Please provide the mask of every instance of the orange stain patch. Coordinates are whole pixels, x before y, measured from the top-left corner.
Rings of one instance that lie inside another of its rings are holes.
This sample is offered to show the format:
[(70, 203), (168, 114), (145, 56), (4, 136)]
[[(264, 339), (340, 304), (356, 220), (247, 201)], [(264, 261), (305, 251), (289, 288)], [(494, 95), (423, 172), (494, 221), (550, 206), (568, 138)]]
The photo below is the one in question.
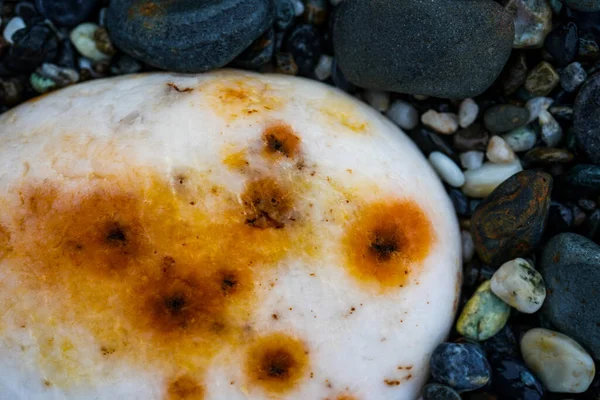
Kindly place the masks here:
[(269, 85), (258, 80), (248, 77), (243, 79), (238, 79), (225, 78), (218, 80), (211, 81), (201, 88), (207, 95), (210, 107), (214, 109), (219, 115), (229, 120), (233, 120), (239, 117), (251, 115), (257, 113), (263, 113), (278, 109), (282, 106), (283, 100), (273, 93)]
[(290, 190), (286, 189), (274, 179), (270, 178), (265, 178), (249, 182), (241, 198), (246, 209), (246, 223), (250, 226), (261, 229), (268, 228), (282, 228), (291, 221), (291, 214), (293, 207), (293, 200)]
[(309, 357), (308, 352), (303, 342), (297, 338), (281, 333), (273, 333), (256, 340), (248, 350), (245, 367), (248, 382), (253, 386), (261, 387), (265, 391), (272, 394), (283, 394), (292, 391), (307, 375), (309, 363)]
[(359, 210), (347, 231), (343, 243), (347, 261), (346, 265), (350, 274), (359, 282), (370, 286), (374, 284), (382, 290), (392, 289), (405, 286), (418, 270), (420, 262), (426, 258), (434, 240), (434, 235), (431, 223), (419, 206), (415, 202), (408, 200), (393, 200), (389, 202), (378, 202), (367, 205)]
[[(0, 313), (5, 316), (28, 315), (35, 323), (27, 327), (39, 337), (41, 368), (48, 378), (60, 386), (75, 384), (78, 378), (93, 379), (93, 373), (77, 362), (79, 358), (103, 360), (108, 363), (121, 359), (138, 368), (158, 368), (168, 374), (184, 368), (201, 373), (214, 355), (223, 349), (239, 347), (258, 300), (253, 285), (290, 253), (300, 256), (316, 246), (302, 230), (313, 231), (310, 222), (277, 223), (277, 229), (256, 229), (260, 222), (283, 221), (293, 196), (279, 185), (267, 180), (249, 183), (248, 205), (241, 204), (233, 193), (208, 190), (196, 193), (197, 204), (190, 207), (187, 190), (179, 191), (178, 186), (195, 186), (210, 187), (212, 183), (190, 169), (183, 170), (174, 178), (160, 176), (151, 170), (135, 169), (121, 175), (108, 178), (87, 180), (82, 184), (27, 180), (10, 190), (12, 206), (1, 209), (3, 228), (0, 232), (0, 254), (4, 254), (3, 266), (20, 284), (15, 289), (3, 288), (3, 295), (12, 302), (0, 305)], [(97, 354), (90, 354), (89, 347), (81, 347), (80, 337), (70, 337), (67, 329), (54, 329), (78, 326), (91, 334), (97, 347)], [(38, 297), (40, 308), (32, 303), (22, 304), (16, 299)], [(248, 206), (254, 207), (256, 220), (248, 221)]]
[(262, 138), (264, 145), (264, 152), (268, 157), (275, 158), (279, 158), (283, 157), (288, 158), (293, 158), (297, 156), (299, 152), (300, 142), (300, 138), (296, 136), (292, 128), (287, 124), (280, 123), (267, 127), (263, 133)]
[(244, 169), (249, 166), (249, 162), (247, 156), (246, 150), (237, 150), (230, 151), (229, 149), (225, 149), (222, 153), (222, 160), (223, 164), (227, 166), (229, 169), (238, 171)]
[(202, 385), (201, 385), (190, 376), (184, 375), (176, 379), (168, 384), (167, 394), (164, 400), (203, 400), (205, 397), (205, 391)]

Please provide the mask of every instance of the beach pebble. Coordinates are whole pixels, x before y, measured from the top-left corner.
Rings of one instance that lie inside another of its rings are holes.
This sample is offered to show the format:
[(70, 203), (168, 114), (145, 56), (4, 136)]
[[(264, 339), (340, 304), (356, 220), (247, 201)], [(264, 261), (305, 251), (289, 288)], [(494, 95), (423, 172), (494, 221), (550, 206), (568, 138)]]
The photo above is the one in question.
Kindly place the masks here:
[(460, 153), (459, 157), (462, 167), (468, 170), (474, 170), (482, 166), (484, 157), (484, 153), (479, 151), (466, 151), (468, 152)]
[(428, 157), (431, 164), (443, 181), (454, 187), (461, 187), (465, 182), (465, 176), (459, 167), (446, 155), (440, 152), (434, 151)]
[(535, 328), (526, 332), (521, 341), (520, 346), (524, 361), (527, 365), (540, 379), (548, 390), (552, 392), (569, 393), (582, 393), (586, 391), (592, 382), (595, 374), (595, 365), (593, 360), (581, 345), (569, 337), (561, 333), (541, 328)]
[(477, 118), (479, 111), (479, 107), (475, 101), (469, 98), (467, 98), (460, 103), (459, 110), (459, 124), (462, 128), (466, 128), (472, 124)]
[(385, 112), (389, 107), (390, 101), (390, 97), (389, 92), (377, 90), (365, 90), (363, 94), (365, 101), (375, 109), (380, 112)]
[(550, 204), (550, 195), (553, 181), (551, 176), (543, 171), (533, 170), (526, 170), (513, 175), (496, 188), (478, 207), (471, 220), (471, 231), (479, 258), (484, 262), (495, 266), (515, 258), (525, 256), (535, 249), (540, 242), (545, 228)]
[(422, 400), (461, 400), (460, 394), (450, 387), (448, 386), (436, 383), (428, 383), (423, 389)]
[(458, 129), (458, 118), (455, 114), (447, 113), (439, 113), (436, 111), (430, 109), (421, 116), (421, 122), (426, 126), (441, 134), (450, 134), (455, 133)]
[(536, 134), (534, 130), (527, 126), (525, 126), (514, 130), (502, 135), (502, 137), (506, 142), (515, 152), (519, 152), (526, 151), (534, 147), (537, 140)]
[(543, 385), (530, 369), (526, 367), (523, 363), (515, 358), (499, 359), (501, 358), (492, 358), (490, 363), (493, 377), (492, 386), (499, 399), (514, 400), (543, 400), (545, 397), (545, 391)]
[(565, 67), (574, 60), (577, 55), (579, 44), (578, 31), (577, 26), (574, 22), (570, 22), (560, 26), (550, 32), (546, 38), (545, 43), (545, 48), (552, 57), (558, 67)]
[(434, 350), (430, 360), (430, 364), (431, 374), (434, 380), (451, 387), (457, 391), (462, 392), (476, 390), (486, 385), (491, 379), (490, 367), (486, 359), (485, 354), (478, 345), (470, 343), (441, 343)]
[(554, 101), (554, 99), (546, 97), (534, 97), (526, 102), (525, 107), (528, 110), (530, 114), (529, 118), (527, 122), (528, 123), (535, 121), (539, 116), (541, 112), (547, 110), (551, 106)]
[(593, 164), (600, 164), (600, 107), (597, 106), (600, 104), (600, 71), (590, 76), (579, 91), (574, 104), (573, 125), (573, 131), (578, 143), (578, 147), (590, 160)]
[(466, 231), (461, 231), (462, 246), (463, 252), (463, 261), (468, 262), (473, 258), (474, 252), (474, 245), (472, 237), (470, 233), (471, 232)]
[(485, 152), (489, 141), (489, 134), (481, 123), (474, 123), (466, 128), (459, 130), (457, 133), (453, 135), (453, 144), (456, 149), (460, 151), (469, 151), (473, 150)]
[(521, 312), (529, 314), (536, 312), (540, 309), (546, 296), (546, 291), (544, 282), (541, 274), (537, 271), (525, 260), (521, 258), (517, 258), (503, 264), (494, 274), (491, 280), (491, 289), (494, 294), (511, 306)]
[(523, 126), (529, 121), (529, 111), (524, 108), (508, 104), (504, 104), (491, 107), (484, 113), (484, 120), (485, 126), (491, 133), (498, 133), (507, 132)]
[(458, 319), (456, 326), (457, 331), (462, 335), (473, 340), (482, 341), (490, 338), (500, 331), (505, 325), (510, 315), (510, 307), (491, 291), (491, 282), (487, 280), (479, 286), (473, 295), (468, 301), (464, 307)]
[(54, 23), (60, 26), (74, 26), (86, 20), (98, 5), (99, 1), (97, 0), (35, 0), (35, 5), (39, 13), (50, 20)]
[(561, 0), (570, 8), (584, 12), (593, 12), (600, 11), (600, 0)]
[(83, 23), (79, 25), (71, 31), (70, 36), (71, 41), (80, 54), (94, 61), (99, 61), (110, 60), (111, 55), (105, 53), (100, 50), (95, 39), (95, 35), (100, 28), (97, 24), (87, 22), (89, 23)]
[(516, 157), (515, 153), (502, 137), (498, 136), (493, 136), (488, 144), (486, 155), (489, 161), (495, 163), (509, 163), (514, 161)]
[(539, 122), (541, 129), (541, 137), (543, 142), (549, 147), (554, 147), (559, 144), (563, 137), (562, 129), (560, 125), (551, 114), (547, 111), (542, 110), (539, 115)]
[(333, 61), (333, 57), (324, 54), (321, 55), (317, 64), (314, 71), (316, 77), (321, 81), (327, 80), (331, 76)]
[(514, 20), (515, 32), (513, 44), (513, 48), (538, 48), (543, 46), (545, 38), (552, 28), (552, 10), (549, 5), (545, 0), (508, 0), (505, 4), (506, 10), (513, 16)]
[(409, 103), (402, 100), (395, 100), (391, 105), (387, 111), (386, 116), (394, 122), (401, 128), (406, 130), (410, 130), (416, 127), (419, 122), (419, 117), (418, 112), (414, 106)]
[(585, 70), (579, 62), (574, 62), (565, 67), (560, 73), (560, 83), (563, 89), (567, 92), (572, 92), (576, 91), (579, 86), (587, 79), (587, 74)]
[(534, 96), (546, 96), (551, 93), (553, 89), (557, 86), (560, 80), (560, 76), (559, 75), (551, 64), (545, 61), (543, 61), (537, 65), (529, 72), (524, 85), (525, 89)]
[(26, 27), (26, 25), (22, 18), (18, 17), (12, 17), (8, 22), (4, 28), (3, 35), (4, 39), (10, 44), (14, 43), (12, 38), (15, 32)]
[(514, 162), (505, 164), (485, 163), (478, 169), (470, 170), (464, 172), (465, 182), (461, 189), (468, 197), (484, 198), (490, 194), (494, 189), (511, 176), (523, 169), (519, 160), (515, 160)]

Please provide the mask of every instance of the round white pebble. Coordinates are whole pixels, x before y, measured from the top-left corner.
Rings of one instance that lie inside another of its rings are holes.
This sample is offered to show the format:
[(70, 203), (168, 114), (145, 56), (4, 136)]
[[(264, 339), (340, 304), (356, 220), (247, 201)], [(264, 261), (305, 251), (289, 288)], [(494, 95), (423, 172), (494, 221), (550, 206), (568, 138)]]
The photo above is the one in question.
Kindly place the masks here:
[(465, 182), (465, 177), (459, 166), (447, 156), (440, 152), (432, 152), (429, 156), (429, 160), (431, 164), (443, 181), (454, 187), (461, 187)]
[[(517, 258), (503, 264), (493, 275), (491, 281), (491, 289), (494, 294), (511, 306), (521, 312), (530, 314), (539, 310), (544, 302), (546, 295), (545, 285), (541, 274), (537, 271), (525, 260), (521, 258)], [(464, 237), (463, 239), (463, 249), (464, 247)]]
[(493, 136), (490, 140), (488, 144), (486, 153), (487, 157), (491, 162), (496, 163), (508, 163), (513, 162), (516, 156), (514, 152), (508, 144), (502, 137), (498, 136)]
[(12, 38), (13, 34), (17, 31), (21, 29), (26, 27), (26, 25), (21, 17), (14, 17), (7, 23), (3, 32), (3, 36), (6, 41), (12, 44), (13, 43)]
[(590, 385), (595, 375), (595, 364), (590, 355), (574, 340), (563, 334), (542, 328), (536, 328), (528, 331), (521, 340), (520, 347), (525, 363), (536, 375), (550, 392), (571, 393), (581, 393), (586, 391)]
[(73, 29), (70, 34), (70, 40), (81, 55), (95, 61), (102, 61), (109, 60), (111, 57), (98, 49), (94, 40), (94, 34), (100, 27), (94, 23), (82, 23)]
[(426, 126), (434, 130), (439, 133), (444, 134), (451, 134), (456, 132), (458, 128), (458, 118), (455, 114), (447, 113), (439, 113), (434, 110), (430, 109), (421, 116), (421, 122)]
[(491, 193), (494, 189), (511, 176), (523, 169), (519, 160), (517, 158), (514, 162), (502, 164), (489, 163), (485, 163), (479, 168), (475, 170), (469, 170), (464, 173), (465, 179), (465, 183), (462, 190), (465, 195), (476, 198), (484, 198)]
[(465, 128), (469, 126), (475, 121), (477, 117), (479, 112), (479, 108), (477, 104), (473, 99), (467, 98), (461, 102), (459, 109), (459, 123), (462, 128)]
[(403, 129), (410, 130), (416, 127), (419, 121), (419, 116), (416, 108), (409, 103), (402, 100), (395, 100), (391, 105), (387, 111), (386, 116)]

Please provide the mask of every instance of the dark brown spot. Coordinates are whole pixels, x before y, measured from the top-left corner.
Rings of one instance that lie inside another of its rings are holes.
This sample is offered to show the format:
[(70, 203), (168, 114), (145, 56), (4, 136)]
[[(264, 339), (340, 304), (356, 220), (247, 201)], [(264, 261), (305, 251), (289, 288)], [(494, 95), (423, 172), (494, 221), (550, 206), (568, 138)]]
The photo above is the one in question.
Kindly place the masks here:
[(118, 224), (114, 224), (114, 226), (108, 229), (106, 237), (107, 242), (112, 245), (116, 246), (120, 246), (124, 244), (127, 240), (124, 229), (120, 226)]
[(400, 385), (400, 381), (398, 380), (393, 380), (385, 379), (384, 381), (386, 385), (391, 386), (396, 386)]
[(245, 191), (242, 195), (242, 200), (246, 208), (246, 223), (254, 227), (262, 229), (269, 228), (283, 228), (287, 222), (291, 220), (291, 213), (293, 202), (290, 193), (285, 190), (273, 179), (266, 178), (250, 182), (247, 186)]
[(300, 138), (294, 134), (293, 130), (289, 125), (280, 123), (269, 127), (263, 132), (263, 140), (265, 144), (265, 153), (270, 156), (281, 156), (289, 158), (295, 157), (299, 153)]
[(205, 392), (204, 388), (190, 376), (184, 375), (169, 383), (167, 390), (167, 400), (203, 400)]
[(195, 89), (191, 88), (181, 88), (175, 84), (171, 82), (168, 82), (166, 85), (171, 89), (175, 90), (176, 92), (183, 93), (188, 93), (193, 91)]

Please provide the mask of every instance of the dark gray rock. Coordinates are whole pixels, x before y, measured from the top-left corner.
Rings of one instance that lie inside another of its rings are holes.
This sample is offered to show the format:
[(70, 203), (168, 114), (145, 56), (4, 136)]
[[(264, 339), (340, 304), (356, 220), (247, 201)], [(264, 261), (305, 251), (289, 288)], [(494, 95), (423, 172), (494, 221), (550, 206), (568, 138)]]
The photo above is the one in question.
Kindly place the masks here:
[(381, 1), (345, 0), (336, 8), (333, 32), (334, 51), (341, 69), (350, 82), (363, 87), (407, 93), (449, 98), (464, 98), (476, 95), (487, 89), (499, 75), (510, 54), (514, 35), (514, 28), (511, 16), (498, 4), (489, 0), (472, 1), (468, 0), (389, 0)]
[(114, 44), (128, 54), (158, 68), (181, 72), (201, 72), (221, 67), (229, 63), (271, 26), (274, 18), (274, 7), (271, 0), (180, 0), (176, 1), (168, 0), (120, 0), (111, 2), (107, 12), (107, 26)]
[(600, 73), (596, 73), (588, 79), (580, 90), (574, 104), (573, 127), (574, 133), (581, 151), (595, 164), (600, 164)]
[(588, 350), (595, 359), (600, 359), (600, 289), (598, 285), (600, 281), (600, 246), (582, 236), (571, 233), (562, 233), (551, 239), (544, 248), (539, 266), (547, 287), (547, 296), (541, 311), (544, 318), (559, 331), (573, 338)]
[(430, 368), (431, 374), (435, 381), (442, 383), (451, 387), (460, 392), (475, 390), (484, 386), (489, 382), (491, 376), (490, 367), (483, 351), (478, 345), (469, 343), (441, 343), (436, 348), (432, 354), (430, 361)]
[(527, 124), (530, 114), (528, 110), (524, 108), (507, 104), (494, 106), (487, 110), (484, 115), (484, 123), (486, 128), (493, 133), (499, 133), (511, 131)]
[(562, 0), (568, 7), (579, 11), (590, 12), (600, 11), (600, 0)]
[(558, 187), (560, 194), (568, 198), (579, 198), (585, 196), (594, 196), (600, 194), (600, 167), (595, 165), (587, 164), (579, 164), (570, 169), (567, 173), (561, 176)]

